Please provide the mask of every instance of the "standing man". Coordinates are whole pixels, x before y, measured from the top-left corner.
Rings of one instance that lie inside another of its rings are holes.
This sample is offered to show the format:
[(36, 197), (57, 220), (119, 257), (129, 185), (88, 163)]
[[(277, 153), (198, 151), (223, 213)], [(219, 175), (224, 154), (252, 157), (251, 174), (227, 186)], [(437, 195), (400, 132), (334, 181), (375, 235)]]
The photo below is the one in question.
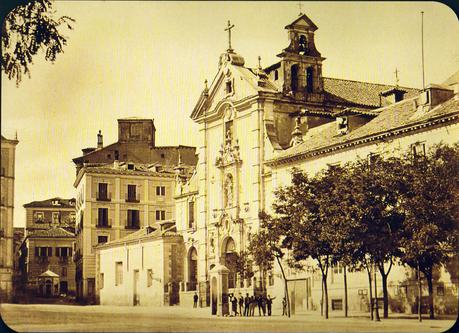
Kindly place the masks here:
[(197, 308), (197, 305), (199, 297), (198, 296), (196, 292), (195, 293), (193, 297), (193, 302), (194, 300), (193, 307), (193, 308)]
[(262, 300), (262, 299), (261, 295), (257, 295), (259, 296), (256, 296), (256, 303), (258, 307), (259, 312), (259, 316), (261, 316)]
[(244, 300), (244, 316), (249, 316), (249, 310), (250, 302), (250, 298), (248, 293), (246, 293), (246, 296)]
[(241, 293), (239, 293), (239, 315), (242, 316), (243, 316), (243, 311), (244, 299)]
[(272, 302), (276, 297), (271, 298), (269, 294), (268, 294), (266, 302), (267, 304), (268, 316), (271, 316), (272, 312)]
[(285, 316), (283, 315), (287, 315), (287, 304), (286, 297), (284, 297), (282, 301), (283, 311), (282, 315)]
[(263, 294), (260, 296), (261, 300), (261, 304), (262, 308), (263, 316), (266, 316), (266, 312), (267, 300), (266, 296)]

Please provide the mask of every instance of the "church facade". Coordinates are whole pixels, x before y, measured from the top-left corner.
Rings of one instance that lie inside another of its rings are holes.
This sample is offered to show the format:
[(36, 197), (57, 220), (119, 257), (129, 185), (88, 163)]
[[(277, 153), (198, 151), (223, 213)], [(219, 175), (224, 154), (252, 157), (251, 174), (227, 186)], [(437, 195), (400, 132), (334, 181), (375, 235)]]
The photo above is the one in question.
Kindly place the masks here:
[[(212, 83), (204, 88), (191, 115), (192, 119), (199, 124), (199, 159), (195, 174), (188, 180), (179, 181), (177, 189), (177, 232), (182, 234), (185, 246), (184, 282), (196, 288), (182, 293), (186, 300), (195, 289), (199, 294), (202, 306), (210, 306), (213, 314), (223, 315), (228, 312), (227, 294), (257, 294), (264, 285), (267, 293), (278, 298), (273, 307), (280, 308), (283, 295), (283, 282), (278, 268), (264, 276), (254, 266), (254, 275), (247, 280), (237, 274), (237, 256), (246, 250), (251, 236), (259, 227), (259, 211), (270, 211), (275, 188), (290, 184), (290, 169), (296, 167), (314, 173), (329, 165), (366, 157), (372, 153), (380, 154), (405, 149), (423, 149), (438, 141), (457, 143), (457, 115), (459, 109), (453, 87), (431, 85), (425, 90), (323, 77), (322, 68), (325, 59), (315, 47), (314, 36), (317, 27), (306, 15), (302, 15), (286, 27), (290, 44), (278, 55), (280, 61), (266, 68), (247, 68), (243, 57), (230, 48), (220, 56), (218, 71)], [(298, 310), (317, 310), (320, 297), (320, 281), (318, 277), (288, 269), (288, 276), (292, 302)], [(363, 300), (366, 284), (365, 279), (354, 276), (355, 295), (351, 309), (366, 311), (368, 300)], [(445, 272), (445, 278), (449, 283), (451, 296), (457, 295), (457, 282)], [(340, 309), (340, 287), (336, 288), (332, 309)], [(189, 224), (190, 201), (196, 205), (196, 220)], [(401, 280), (405, 272), (401, 270), (398, 275)]]

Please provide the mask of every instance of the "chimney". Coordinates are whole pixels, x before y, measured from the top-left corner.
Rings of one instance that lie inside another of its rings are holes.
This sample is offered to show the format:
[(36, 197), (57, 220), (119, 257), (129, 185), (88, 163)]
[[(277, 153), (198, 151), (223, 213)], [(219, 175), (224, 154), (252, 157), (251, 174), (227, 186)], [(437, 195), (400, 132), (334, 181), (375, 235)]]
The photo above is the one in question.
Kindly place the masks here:
[(103, 148), (103, 134), (102, 136), (101, 131), (100, 129), (97, 135), (97, 149), (99, 149)]

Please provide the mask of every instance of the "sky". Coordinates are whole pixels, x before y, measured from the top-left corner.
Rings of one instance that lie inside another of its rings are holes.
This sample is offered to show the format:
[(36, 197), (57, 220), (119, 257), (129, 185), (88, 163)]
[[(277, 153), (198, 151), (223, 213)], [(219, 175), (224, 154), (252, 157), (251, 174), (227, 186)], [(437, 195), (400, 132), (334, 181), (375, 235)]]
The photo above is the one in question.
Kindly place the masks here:
[[(224, 30), (229, 19), (236, 26), (232, 31), (232, 48), (245, 58), (246, 66), (256, 68), (259, 55), (264, 68), (280, 60), (276, 56), (289, 44), (285, 26), (299, 17), (299, 2), (271, 2), (89, 1), (55, 1), (56, 16), (66, 15), (75, 19), (74, 30), (64, 30), (69, 43), (53, 64), (43, 60), (43, 55), (38, 56), (31, 67), (31, 78), (24, 78), (18, 88), (2, 74), (1, 109), (1, 131), (4, 136), (12, 139), (17, 130), (19, 142), (16, 151), (15, 207), (14, 226), (25, 226), (25, 203), (55, 197), (74, 198), (75, 167), (71, 159), (80, 156), (82, 148), (95, 146), (98, 129), (103, 132), (104, 146), (117, 141), (117, 118), (133, 116), (154, 118), (157, 145), (198, 145), (197, 125), (189, 118), (207, 79), (210, 83), (216, 74), (219, 56), (228, 46), (228, 36)], [(315, 39), (317, 48), (326, 59), (323, 63), (323, 76), (388, 84), (395, 84), (395, 68), (399, 71), (399, 85), (420, 88), (422, 84), (421, 57), (421, 11), (424, 11), (425, 74), (427, 83), (441, 83), (459, 69), (459, 24), (455, 13), (443, 4), (430, 2), (302, 2), (301, 9), (318, 27)]]

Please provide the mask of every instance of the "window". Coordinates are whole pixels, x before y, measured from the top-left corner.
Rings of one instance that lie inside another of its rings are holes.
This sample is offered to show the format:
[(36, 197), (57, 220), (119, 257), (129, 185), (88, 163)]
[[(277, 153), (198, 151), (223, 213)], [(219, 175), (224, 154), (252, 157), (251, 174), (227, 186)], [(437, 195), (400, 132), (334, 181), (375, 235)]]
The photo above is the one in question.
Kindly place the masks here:
[(274, 277), (273, 272), (270, 272), (268, 276), (268, 282), (269, 286), (273, 286), (274, 284)]
[(76, 221), (76, 214), (74, 213), (70, 213), (69, 217), (69, 221), (74, 224)]
[(128, 210), (127, 213), (127, 228), (136, 229), (140, 228), (139, 211), (140, 210)]
[(333, 267), (333, 273), (335, 274), (339, 274), (343, 273), (343, 267), (338, 263), (337, 263), (331, 267)]
[(134, 164), (129, 163), (127, 166), (127, 169), (130, 170), (134, 170)]
[(164, 221), (166, 219), (165, 216), (165, 211), (163, 210), (156, 210), (156, 220), (159, 221)]
[(278, 74), (278, 70), (275, 70), (274, 73), (274, 79), (275, 81), (278, 80), (279, 76)]
[(99, 289), (103, 289), (104, 287), (104, 273), (100, 273), (99, 276)]
[(421, 142), (417, 142), (413, 144), (412, 143), (411, 148), (413, 156), (414, 159), (423, 158), (427, 155), (426, 154), (425, 143)]
[(104, 243), (108, 242), (108, 236), (98, 236), (98, 244), (104, 244)]
[(156, 195), (159, 196), (165, 196), (165, 186), (156, 186)]
[(332, 299), (332, 310), (342, 310), (343, 308), (343, 304), (342, 299)]
[(121, 262), (115, 262), (115, 286), (121, 285), (123, 282), (123, 263)]
[(444, 287), (442, 286), (437, 286), (437, 295), (440, 296), (444, 296)]
[(44, 223), (44, 213), (42, 212), (34, 212), (34, 219), (35, 223)]
[(136, 185), (128, 185), (127, 192), (126, 201), (131, 202), (139, 202), (139, 199), (136, 192)]
[(151, 287), (153, 282), (153, 271), (152, 269), (148, 269), (147, 272), (147, 287)]
[(97, 200), (104, 201), (108, 201), (110, 200), (110, 196), (108, 192), (108, 184), (106, 183), (98, 183), (98, 192), (96, 193), (97, 199)]
[(227, 80), (226, 83), (226, 92), (227, 94), (231, 94), (233, 90), (232, 85), (232, 84), (231, 80)]
[(56, 247), (55, 252), (56, 256), (59, 257), (70, 257), (72, 254), (72, 248), (70, 247)]
[(97, 227), (107, 227), (109, 226), (108, 213), (108, 208), (98, 208), (98, 214)]
[(346, 134), (348, 131), (348, 118), (346, 117), (337, 117), (336, 120), (337, 124), (337, 128), (338, 134)]
[(60, 213), (58, 212), (53, 212), (52, 215), (52, 223), (55, 224), (59, 224), (60, 220)]
[(38, 257), (51, 257), (52, 255), (52, 247), (35, 247), (35, 256)]
[(67, 275), (67, 267), (62, 267), (61, 270), (61, 275), (62, 277), (66, 277)]
[(190, 201), (189, 203), (188, 201), (188, 228), (193, 228), (195, 223), (194, 214), (194, 201)]

